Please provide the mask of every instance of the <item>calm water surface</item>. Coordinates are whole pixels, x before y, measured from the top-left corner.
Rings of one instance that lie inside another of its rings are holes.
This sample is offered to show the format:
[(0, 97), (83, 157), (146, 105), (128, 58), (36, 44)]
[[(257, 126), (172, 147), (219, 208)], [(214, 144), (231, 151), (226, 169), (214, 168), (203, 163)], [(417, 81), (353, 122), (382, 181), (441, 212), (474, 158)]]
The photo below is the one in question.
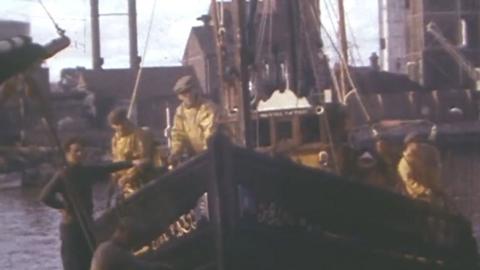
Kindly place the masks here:
[(60, 245), (58, 226), (60, 219), (60, 214), (56, 211), (42, 205), (37, 199), (39, 189), (26, 189), (16, 188), (0, 190), (0, 269), (5, 270), (29, 270), (33, 269), (50, 270), (61, 270)]

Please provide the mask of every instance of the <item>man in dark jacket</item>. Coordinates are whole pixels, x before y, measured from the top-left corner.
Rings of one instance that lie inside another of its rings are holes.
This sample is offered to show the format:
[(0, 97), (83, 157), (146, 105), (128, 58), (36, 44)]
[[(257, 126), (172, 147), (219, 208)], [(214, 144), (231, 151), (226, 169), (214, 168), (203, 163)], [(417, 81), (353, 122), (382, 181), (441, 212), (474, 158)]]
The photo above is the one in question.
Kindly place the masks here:
[(116, 171), (132, 167), (132, 165), (139, 166), (143, 163), (140, 161), (111, 163), (103, 165), (83, 165), (84, 157), (83, 141), (78, 138), (73, 138), (66, 141), (64, 148), (67, 165), (56, 173), (43, 189), (40, 196), (40, 200), (50, 207), (61, 210), (62, 216), (62, 220), (60, 225), (61, 249), (62, 262), (65, 270), (85, 270), (89, 269), (93, 249), (95, 248), (94, 238), (92, 236), (89, 224), (91, 224), (93, 208), (92, 191), (92, 187), (95, 181), (106, 178), (108, 174)]
[(133, 220), (128, 218), (123, 218), (110, 240), (104, 242), (99, 245), (94, 254), (90, 270), (128, 270), (132, 269), (139, 270), (167, 270), (172, 268), (170, 266), (160, 262), (155, 262), (144, 260), (133, 255), (130, 249), (131, 248), (133, 239), (136, 239), (138, 235), (142, 235), (143, 230), (142, 226)]

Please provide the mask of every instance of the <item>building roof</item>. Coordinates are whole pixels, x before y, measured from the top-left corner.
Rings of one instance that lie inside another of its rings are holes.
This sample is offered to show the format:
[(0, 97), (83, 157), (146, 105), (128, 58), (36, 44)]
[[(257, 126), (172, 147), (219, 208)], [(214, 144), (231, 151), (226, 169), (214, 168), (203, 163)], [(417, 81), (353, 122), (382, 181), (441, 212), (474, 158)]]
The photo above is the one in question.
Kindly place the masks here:
[(203, 55), (212, 55), (216, 54), (216, 39), (214, 31), (213, 26), (197, 26), (192, 28), (190, 33), (185, 48), (184, 53), (182, 58), (184, 63), (188, 63), (188, 60), (199, 56), (196, 55), (189, 55), (188, 52), (189, 48), (193, 45), (195, 41), (197, 42)]
[[(84, 70), (83, 75), (88, 89), (101, 96), (115, 96), (119, 98), (130, 98), (135, 85), (136, 71), (129, 69), (108, 69), (106, 70)], [(173, 66), (169, 67), (153, 67), (143, 68), (141, 79), (139, 85), (139, 94), (140, 98), (167, 96), (174, 95), (173, 91), (173, 87), (177, 79), (185, 75), (193, 75), (192, 67), (184, 66)]]
[(378, 71), (370, 67), (351, 67), (352, 77), (356, 84), (355, 86), (361, 94), (376, 93), (391, 93), (413, 91), (426, 91), (420, 84), (409, 79), (407, 75), (401, 74), (382, 71)]

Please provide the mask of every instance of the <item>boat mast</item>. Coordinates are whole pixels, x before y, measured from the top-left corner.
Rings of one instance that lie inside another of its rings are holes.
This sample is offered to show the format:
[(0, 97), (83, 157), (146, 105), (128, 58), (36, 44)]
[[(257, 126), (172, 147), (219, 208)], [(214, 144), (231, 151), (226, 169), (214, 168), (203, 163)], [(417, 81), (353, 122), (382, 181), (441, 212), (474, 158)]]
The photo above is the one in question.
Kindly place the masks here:
[(343, 103), (345, 96), (347, 92), (347, 72), (349, 59), (348, 54), (348, 47), (346, 29), (345, 19), (344, 0), (338, 0), (339, 24), (339, 32), (341, 49), (340, 74), (340, 90), (341, 95), (340, 99)]
[(238, 109), (240, 125), (243, 136), (243, 142), (245, 147), (250, 148), (253, 146), (253, 136), (251, 125), (251, 114), (249, 92), (249, 83), (248, 64), (247, 60), (248, 54), (248, 49), (245, 28), (245, 0), (234, 0), (232, 13), (233, 17), (233, 21), (235, 28), (236, 53), (235, 54), (235, 66), (239, 73), (239, 81), (236, 85), (236, 89), (242, 91), (237, 96), (240, 100)]
[(224, 67), (225, 63), (224, 62), (226, 54), (225, 34), (225, 30), (223, 20), (221, 22), (218, 14), (217, 1), (215, 0), (211, 0), (212, 13), (213, 17), (213, 28), (214, 26), (216, 44), (215, 48), (217, 57), (216, 56), (217, 64), (217, 73), (219, 80), (219, 85), (220, 92), (217, 93), (219, 103), (222, 105), (223, 109), (228, 110), (228, 106), (226, 105), (228, 98), (226, 98), (222, 92), (226, 91), (226, 85), (224, 81)]

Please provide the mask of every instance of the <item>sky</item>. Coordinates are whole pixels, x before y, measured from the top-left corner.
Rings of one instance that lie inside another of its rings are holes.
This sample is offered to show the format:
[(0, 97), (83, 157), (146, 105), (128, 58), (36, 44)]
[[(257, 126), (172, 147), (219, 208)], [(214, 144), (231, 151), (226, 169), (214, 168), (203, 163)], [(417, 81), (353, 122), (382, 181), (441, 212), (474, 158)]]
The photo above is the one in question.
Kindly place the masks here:
[[(191, 27), (202, 24), (195, 18), (206, 13), (211, 0), (155, 0), (137, 0), (138, 40), (139, 54), (143, 55), (146, 42), (147, 31), (152, 12), (154, 16), (147, 52), (143, 66), (181, 65), (181, 59), (187, 38)], [(46, 64), (51, 70), (50, 78), (54, 81), (58, 79), (61, 68), (81, 66), (91, 68), (91, 55), (90, 20), (89, 0), (41, 0), (60, 27), (66, 30), (66, 34), (72, 39), (72, 45), (52, 58), (48, 60)], [(104, 59), (104, 68), (125, 67), (129, 66), (128, 41), (128, 35), (127, 0), (99, 0), (101, 44), (101, 54)], [(357, 64), (366, 64), (371, 53), (378, 50), (378, 29), (377, 0), (345, 0), (346, 16), (348, 20), (349, 40)], [(42, 44), (46, 43), (57, 36), (53, 24), (37, 0), (4, 0), (0, 9), (0, 20), (14, 20), (30, 22), (31, 26), (31, 34), (35, 42)], [(334, 37), (336, 32), (332, 26), (336, 21), (336, 0), (322, 0), (322, 20), (330, 35)], [(324, 42), (331, 59), (336, 59), (335, 53), (331, 48), (331, 42), (324, 36)]]

